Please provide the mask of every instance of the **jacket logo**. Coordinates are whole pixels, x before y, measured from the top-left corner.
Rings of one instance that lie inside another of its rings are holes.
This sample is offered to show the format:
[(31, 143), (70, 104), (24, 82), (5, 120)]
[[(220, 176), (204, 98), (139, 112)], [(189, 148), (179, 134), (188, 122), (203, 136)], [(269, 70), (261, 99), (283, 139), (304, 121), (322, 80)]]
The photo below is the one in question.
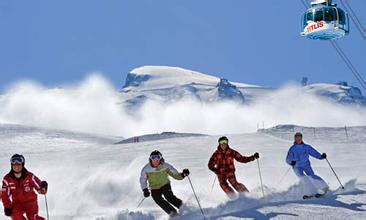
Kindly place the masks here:
[(25, 192), (30, 192), (30, 187), (28, 186), (27, 185), (24, 189)]

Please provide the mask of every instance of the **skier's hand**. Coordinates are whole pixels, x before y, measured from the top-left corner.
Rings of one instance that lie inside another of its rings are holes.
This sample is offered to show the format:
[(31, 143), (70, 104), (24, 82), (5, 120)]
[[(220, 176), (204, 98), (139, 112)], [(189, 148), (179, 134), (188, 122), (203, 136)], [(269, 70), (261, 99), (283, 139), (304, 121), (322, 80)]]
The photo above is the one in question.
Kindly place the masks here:
[(191, 172), (187, 169), (183, 169), (182, 176), (183, 177), (185, 177), (189, 175), (190, 173)]
[(297, 165), (296, 164), (296, 161), (291, 161), (290, 165), (293, 166)]
[(256, 159), (260, 158), (259, 157), (259, 153), (257, 152), (253, 154), (253, 157)]
[(143, 194), (145, 198), (146, 198), (150, 196), (150, 193), (148, 189), (146, 188), (144, 189), (143, 190)]
[(321, 156), (321, 159), (323, 159), (327, 158), (326, 152), (325, 154), (324, 152)]
[(47, 194), (48, 187), (48, 183), (46, 181), (42, 181), (40, 185), (41, 188), (40, 193), (44, 195)]
[(5, 215), (10, 217), (12, 213), (12, 209), (10, 208), (4, 208), (4, 213)]

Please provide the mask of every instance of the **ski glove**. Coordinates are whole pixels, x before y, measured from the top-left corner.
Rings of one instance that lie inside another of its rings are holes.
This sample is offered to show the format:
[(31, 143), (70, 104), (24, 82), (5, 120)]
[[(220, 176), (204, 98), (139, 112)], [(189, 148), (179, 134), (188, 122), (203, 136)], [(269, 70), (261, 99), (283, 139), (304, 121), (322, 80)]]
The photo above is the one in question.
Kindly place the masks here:
[(10, 217), (12, 213), (12, 209), (10, 208), (4, 208), (4, 211), (5, 215)]
[(187, 169), (183, 169), (183, 171), (181, 175), (183, 176), (181, 177), (185, 177), (189, 175), (190, 173), (191, 172)]
[(254, 158), (257, 159), (259, 158), (259, 153), (257, 152), (253, 154)]
[(150, 196), (150, 193), (148, 189), (146, 188), (144, 189), (143, 190), (143, 194), (145, 198), (146, 198)]
[(40, 185), (41, 189), (40, 192), (42, 194), (46, 194), (48, 189), (48, 183), (46, 181), (42, 181)]
[(325, 154), (324, 152), (321, 156), (322, 160), (323, 159), (327, 158), (326, 152)]
[(293, 166), (297, 165), (296, 164), (296, 161), (291, 161), (290, 165)]
[(218, 169), (216, 168), (215, 167), (212, 171), (217, 175), (219, 175), (220, 174)]

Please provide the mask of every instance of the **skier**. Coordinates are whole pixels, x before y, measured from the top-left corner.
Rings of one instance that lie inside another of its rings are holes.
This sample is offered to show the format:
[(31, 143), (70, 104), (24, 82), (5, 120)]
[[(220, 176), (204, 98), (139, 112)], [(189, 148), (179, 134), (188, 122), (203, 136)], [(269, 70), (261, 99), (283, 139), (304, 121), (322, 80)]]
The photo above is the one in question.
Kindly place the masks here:
[(6, 216), (11, 217), (12, 220), (25, 220), (24, 214), (26, 214), (28, 220), (43, 220), (46, 219), (38, 215), (38, 210), (37, 195), (34, 190), (38, 191), (38, 193), (43, 194), (47, 194), (48, 185), (46, 181), (41, 181), (32, 173), (28, 171), (25, 167), (25, 159), (22, 155), (16, 154), (10, 158), (11, 166), (11, 171), (4, 177), (2, 185), (2, 200), (4, 207), (4, 212)]
[[(174, 195), (170, 185), (170, 181), (168, 175), (178, 180), (182, 180), (183, 179), (190, 174), (189, 169), (183, 169), (183, 173), (180, 173), (171, 165), (165, 162), (164, 159), (159, 151), (155, 150), (150, 155), (149, 159), (149, 163), (142, 169), (140, 179), (140, 183), (143, 194), (145, 198), (149, 197), (151, 192), (152, 197), (155, 202), (168, 214), (172, 217), (179, 215), (177, 211), (173, 206), (179, 209), (182, 205), (182, 201)], [(147, 183), (148, 181), (150, 190), (148, 188)], [(161, 196), (164, 195), (165, 199)]]
[(255, 153), (251, 156), (247, 157), (242, 155), (236, 151), (230, 148), (228, 144), (228, 137), (223, 136), (218, 139), (219, 145), (216, 150), (211, 157), (208, 164), (208, 168), (216, 174), (220, 185), (224, 192), (231, 198), (235, 198), (235, 193), (233, 189), (228, 185), (227, 181), (229, 181), (236, 191), (240, 192), (248, 192), (248, 189), (241, 183), (236, 180), (235, 172), (234, 159), (242, 163), (247, 163), (254, 160), (259, 158), (259, 154)]
[(325, 159), (327, 156), (325, 153), (321, 154), (311, 146), (303, 142), (303, 137), (301, 133), (297, 132), (294, 136), (295, 141), (289, 150), (287, 155), (286, 162), (293, 167), (295, 174), (299, 177), (301, 181), (305, 181), (304, 176), (308, 176), (311, 183), (315, 186), (318, 192), (315, 196), (320, 196), (326, 193), (329, 189), (329, 187), (322, 178), (316, 175), (315, 174), (311, 166), (309, 159), (309, 155), (318, 159), (321, 160)]

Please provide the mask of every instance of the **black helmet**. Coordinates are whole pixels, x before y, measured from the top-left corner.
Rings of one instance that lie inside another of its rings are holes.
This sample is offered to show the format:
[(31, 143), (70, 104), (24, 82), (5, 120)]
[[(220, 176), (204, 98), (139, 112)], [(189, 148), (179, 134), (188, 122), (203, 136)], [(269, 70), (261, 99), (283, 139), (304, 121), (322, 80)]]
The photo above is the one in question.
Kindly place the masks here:
[(155, 150), (151, 152), (150, 156), (157, 155), (162, 156), (161, 152), (157, 150)]
[(155, 151), (151, 152), (149, 159), (150, 164), (153, 159), (155, 160), (156, 159), (160, 161), (160, 163), (164, 162), (164, 160), (160, 151), (157, 150), (153, 150)]
[(225, 136), (223, 136), (219, 138), (218, 141), (220, 144), (220, 141), (225, 141), (226, 140), (228, 144), (228, 138)]
[(25, 164), (25, 159), (23, 155), (17, 154), (15, 154), (11, 157), (10, 162), (12, 165), (17, 164), (22, 164), (23, 168)]
[(301, 132), (296, 132), (294, 136), (295, 137), (299, 137), (297, 136), (302, 137), (303, 136)]

